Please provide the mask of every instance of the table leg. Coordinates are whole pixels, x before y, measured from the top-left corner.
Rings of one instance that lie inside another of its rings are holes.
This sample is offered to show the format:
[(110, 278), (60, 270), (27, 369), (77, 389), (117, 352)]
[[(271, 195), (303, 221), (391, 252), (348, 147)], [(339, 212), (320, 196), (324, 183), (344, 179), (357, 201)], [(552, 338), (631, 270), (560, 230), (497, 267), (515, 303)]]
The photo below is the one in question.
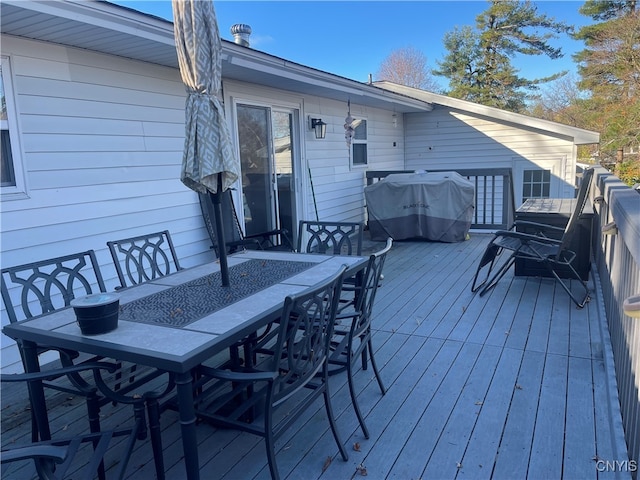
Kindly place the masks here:
[(182, 436), (185, 466), (188, 480), (199, 480), (199, 467), (198, 448), (196, 428), (196, 418), (194, 406), (193, 389), (193, 378), (191, 372), (177, 374), (176, 379), (177, 397)]
[[(38, 435), (40, 440), (49, 440), (51, 437), (43, 385), (41, 380), (28, 382), (28, 388), (33, 415), (36, 423)], [(28, 341), (23, 341), (21, 347), (25, 365), (25, 369), (27, 373), (40, 372), (40, 367), (36, 344)]]

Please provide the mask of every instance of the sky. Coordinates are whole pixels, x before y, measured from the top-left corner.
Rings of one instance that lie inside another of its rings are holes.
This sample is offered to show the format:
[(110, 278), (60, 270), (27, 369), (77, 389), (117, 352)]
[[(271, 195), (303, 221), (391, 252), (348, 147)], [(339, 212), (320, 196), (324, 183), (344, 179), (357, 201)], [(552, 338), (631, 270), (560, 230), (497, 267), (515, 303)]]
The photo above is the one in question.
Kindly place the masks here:
[[(443, 36), (458, 26), (475, 26), (475, 17), (489, 7), (488, 3), (482, 0), (416, 1), (390, 1), (374, 0), (344, 1), (332, 0), (276, 1), (214, 0), (214, 5), (221, 37), (232, 41), (231, 26), (237, 23), (248, 24), (252, 30), (250, 42), (252, 48), (313, 68), (359, 81), (366, 82), (372, 73), (374, 81), (381, 62), (395, 50), (407, 47), (415, 48), (426, 56), (428, 68), (437, 68), (437, 60), (443, 60), (447, 52), (443, 47)], [(565, 70), (575, 73), (575, 66), (570, 56), (583, 48), (582, 43), (563, 36), (550, 42), (553, 47), (563, 47), (564, 58), (552, 60), (545, 56), (513, 58), (513, 65), (520, 70), (520, 75), (530, 79), (545, 77)], [(584, 1), (543, 0), (534, 2), (540, 12), (577, 27), (590, 23), (590, 19), (577, 12)], [(112, 2), (172, 21), (171, 0), (153, 0), (131, 1), (111, 0)], [(446, 88), (446, 78), (435, 77), (436, 82)]]

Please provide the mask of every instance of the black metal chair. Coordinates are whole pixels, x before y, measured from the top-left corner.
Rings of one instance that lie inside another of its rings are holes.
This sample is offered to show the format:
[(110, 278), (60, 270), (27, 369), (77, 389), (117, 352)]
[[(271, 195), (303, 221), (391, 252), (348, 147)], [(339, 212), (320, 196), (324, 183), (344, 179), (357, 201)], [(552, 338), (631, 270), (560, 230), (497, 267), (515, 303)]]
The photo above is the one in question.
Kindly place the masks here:
[(372, 339), (371, 327), (373, 306), (376, 294), (381, 281), (382, 273), (387, 254), (391, 249), (393, 240), (389, 237), (384, 248), (370, 256), (361, 284), (356, 291), (356, 302), (353, 309), (341, 311), (337, 316), (330, 348), (329, 363), (329, 375), (334, 375), (346, 371), (351, 400), (365, 438), (369, 438), (369, 432), (365, 424), (357, 399), (353, 378), (356, 361), (361, 358), (362, 369), (367, 370), (367, 357), (369, 358), (378, 384), (382, 394), (387, 393), (375, 361)]
[[(315, 253), (335, 255), (361, 255), (364, 232), (364, 224), (360, 222), (348, 222), (314, 221), (303, 220), (299, 222), (297, 252), (302, 253)], [(360, 279), (356, 277), (344, 279), (342, 295), (338, 311), (342, 311), (355, 303), (355, 287)]]
[(325, 407), (334, 438), (344, 460), (348, 460), (348, 454), (340, 438), (334, 419), (328, 385), (328, 355), (342, 280), (346, 267), (343, 267), (328, 280), (285, 299), (273, 352), (263, 364), (237, 371), (201, 367), (200, 372), (205, 379), (214, 379), (196, 399), (198, 416), (218, 426), (237, 429), (261, 436), (265, 439), (268, 460), (272, 479), (279, 478), (275, 455), (275, 442), (320, 395), (324, 396)]
[[(52, 440), (35, 441), (28, 444), (15, 443), (0, 453), (0, 460), (2, 464), (28, 461), (33, 463), (39, 478), (48, 480), (67, 479), (67, 471), (78, 468), (79, 472), (73, 472), (73, 478), (93, 480), (103, 464), (103, 459), (113, 440), (117, 437), (125, 437), (124, 449), (122, 455), (118, 457), (117, 479), (123, 479), (125, 474), (136, 440), (144, 435), (145, 426), (144, 409), (144, 397), (134, 400), (135, 421), (133, 427), (107, 430), (75, 436), (60, 437), (56, 435)], [(92, 372), (96, 386), (87, 387), (93, 390), (102, 390), (102, 395), (110, 395), (110, 390), (105, 385), (101, 376), (103, 372), (115, 372), (116, 366), (110, 363), (99, 362), (27, 374), (1, 374), (0, 380), (2, 384), (19, 382), (29, 386), (34, 382), (58, 379), (67, 375), (71, 381), (82, 372)], [(86, 455), (76, 455), (88, 449), (94, 450), (89, 459), (79, 457)], [(46, 409), (46, 405), (31, 406), (32, 411), (39, 409)], [(25, 478), (26, 472), (22, 470), (21, 477)], [(88, 442), (93, 445), (84, 447)], [(26, 391), (22, 399), (27, 397)]]
[(141, 235), (125, 239), (107, 242), (120, 283), (116, 290), (132, 285), (143, 283), (164, 276), (181, 269), (169, 231), (163, 231)]
[[(10, 322), (15, 322), (68, 307), (74, 298), (106, 290), (102, 275), (93, 250), (77, 253), (2, 269), (0, 287), (3, 302)], [(100, 409), (118, 397), (120, 403), (136, 403), (138, 397), (143, 397), (147, 405), (152, 444), (159, 478), (163, 478), (164, 472), (159, 424), (158, 400), (174, 388), (172, 376), (160, 387), (150, 383), (165, 373), (163, 371), (118, 360), (116, 371), (105, 380), (112, 390), (111, 398), (101, 395), (79, 374), (70, 374), (58, 379), (42, 382), (45, 387), (70, 394), (86, 396), (89, 424), (91, 432), (100, 432)], [(38, 356), (51, 350), (57, 352), (62, 367), (70, 367), (78, 363), (101, 360), (103, 357), (80, 358), (78, 352), (42, 346), (37, 351)], [(32, 418), (32, 438), (35, 442), (39, 438), (36, 423)], [(25, 370), (26, 366), (22, 343), (17, 341)]]
[(345, 222), (313, 221), (301, 220), (299, 224), (297, 251), (301, 253), (315, 253), (339, 255), (361, 255), (363, 238), (364, 224), (361, 222)]
[[(471, 290), (475, 292), (479, 290), (479, 296), (483, 295), (493, 288), (515, 262), (518, 259), (531, 261), (539, 263), (556, 279), (578, 308), (582, 308), (589, 299), (589, 290), (587, 284), (580, 276), (573, 265), (576, 255), (569, 247), (575, 234), (578, 221), (583, 212), (587, 201), (594, 170), (590, 169), (585, 170), (576, 201), (576, 206), (569, 219), (564, 229), (540, 223), (516, 221), (509, 230), (496, 232), (486, 248), (481, 259), (473, 279)], [(559, 269), (569, 272), (571, 279), (578, 282), (584, 291), (582, 298), (578, 298), (572, 291), (570, 287), (560, 276)], [(536, 230), (535, 234), (523, 233), (515, 230), (521, 225)], [(512, 253), (501, 263), (495, 261), (505, 250)], [(560, 238), (553, 238), (554, 235), (561, 235)], [(483, 280), (478, 282), (479, 275)]]
[[(232, 197), (232, 192), (229, 188), (221, 196), (222, 223), (225, 235), (225, 245), (229, 254), (245, 249), (264, 250), (284, 250), (293, 251), (293, 246), (288, 231), (284, 229), (275, 229), (250, 235), (245, 235), (239, 221)], [(221, 256), (216, 232), (216, 214), (211, 193), (199, 193), (199, 200), (204, 221), (217, 257)]]
[[(232, 189), (227, 189), (221, 196), (222, 225), (224, 230), (227, 253), (231, 254), (241, 250), (280, 250), (293, 251), (293, 245), (287, 229), (276, 229), (252, 235), (245, 235), (239, 221), (232, 196)], [(211, 193), (199, 193), (199, 200), (204, 221), (217, 257), (219, 257), (220, 253), (216, 231), (216, 211)], [(272, 326), (268, 326), (259, 334), (253, 334), (231, 346), (229, 350), (230, 360), (234, 365), (240, 365), (243, 361), (240, 354), (240, 349), (244, 350), (246, 355), (252, 345), (270, 332)]]

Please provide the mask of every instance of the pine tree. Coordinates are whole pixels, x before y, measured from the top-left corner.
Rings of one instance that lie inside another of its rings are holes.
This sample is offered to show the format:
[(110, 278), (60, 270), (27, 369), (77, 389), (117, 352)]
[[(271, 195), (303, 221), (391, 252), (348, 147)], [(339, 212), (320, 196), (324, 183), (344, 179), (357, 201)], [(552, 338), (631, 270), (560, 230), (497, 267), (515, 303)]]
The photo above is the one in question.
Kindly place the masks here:
[(524, 111), (529, 93), (537, 89), (538, 85), (562, 76), (565, 72), (543, 78), (529, 79), (520, 76), (511, 63), (511, 59), (517, 55), (544, 55), (552, 59), (559, 58), (563, 55), (560, 48), (552, 47), (549, 42), (560, 34), (571, 32), (571, 28), (563, 22), (558, 22), (544, 14), (538, 13), (537, 8), (531, 1), (505, 0), (489, 0), (490, 7), (476, 18), (476, 28), (463, 27), (445, 35), (444, 44), (448, 52), (444, 60), (438, 63), (440, 68), (432, 73), (449, 78), (450, 85), (449, 95), (487, 105), (517, 112)]
[(579, 87), (590, 95), (579, 104), (585, 113), (588, 124), (584, 127), (601, 132), (601, 161), (614, 160), (618, 149), (628, 150), (640, 147), (640, 18), (635, 1), (611, 0), (587, 0), (579, 12), (594, 19), (598, 22), (582, 28), (574, 35), (585, 42), (586, 48), (575, 55), (574, 59), (578, 64), (578, 72), (580, 76)]

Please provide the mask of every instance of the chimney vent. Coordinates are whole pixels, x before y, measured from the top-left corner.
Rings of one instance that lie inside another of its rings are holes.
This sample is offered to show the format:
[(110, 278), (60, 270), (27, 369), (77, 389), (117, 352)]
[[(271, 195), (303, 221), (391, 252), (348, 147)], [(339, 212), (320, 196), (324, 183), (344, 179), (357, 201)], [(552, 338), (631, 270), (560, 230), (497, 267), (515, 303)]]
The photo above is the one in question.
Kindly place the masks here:
[(237, 44), (248, 47), (250, 46), (249, 41), (249, 37), (252, 31), (250, 26), (245, 24), (233, 24), (230, 30), (234, 37), (234, 42)]

